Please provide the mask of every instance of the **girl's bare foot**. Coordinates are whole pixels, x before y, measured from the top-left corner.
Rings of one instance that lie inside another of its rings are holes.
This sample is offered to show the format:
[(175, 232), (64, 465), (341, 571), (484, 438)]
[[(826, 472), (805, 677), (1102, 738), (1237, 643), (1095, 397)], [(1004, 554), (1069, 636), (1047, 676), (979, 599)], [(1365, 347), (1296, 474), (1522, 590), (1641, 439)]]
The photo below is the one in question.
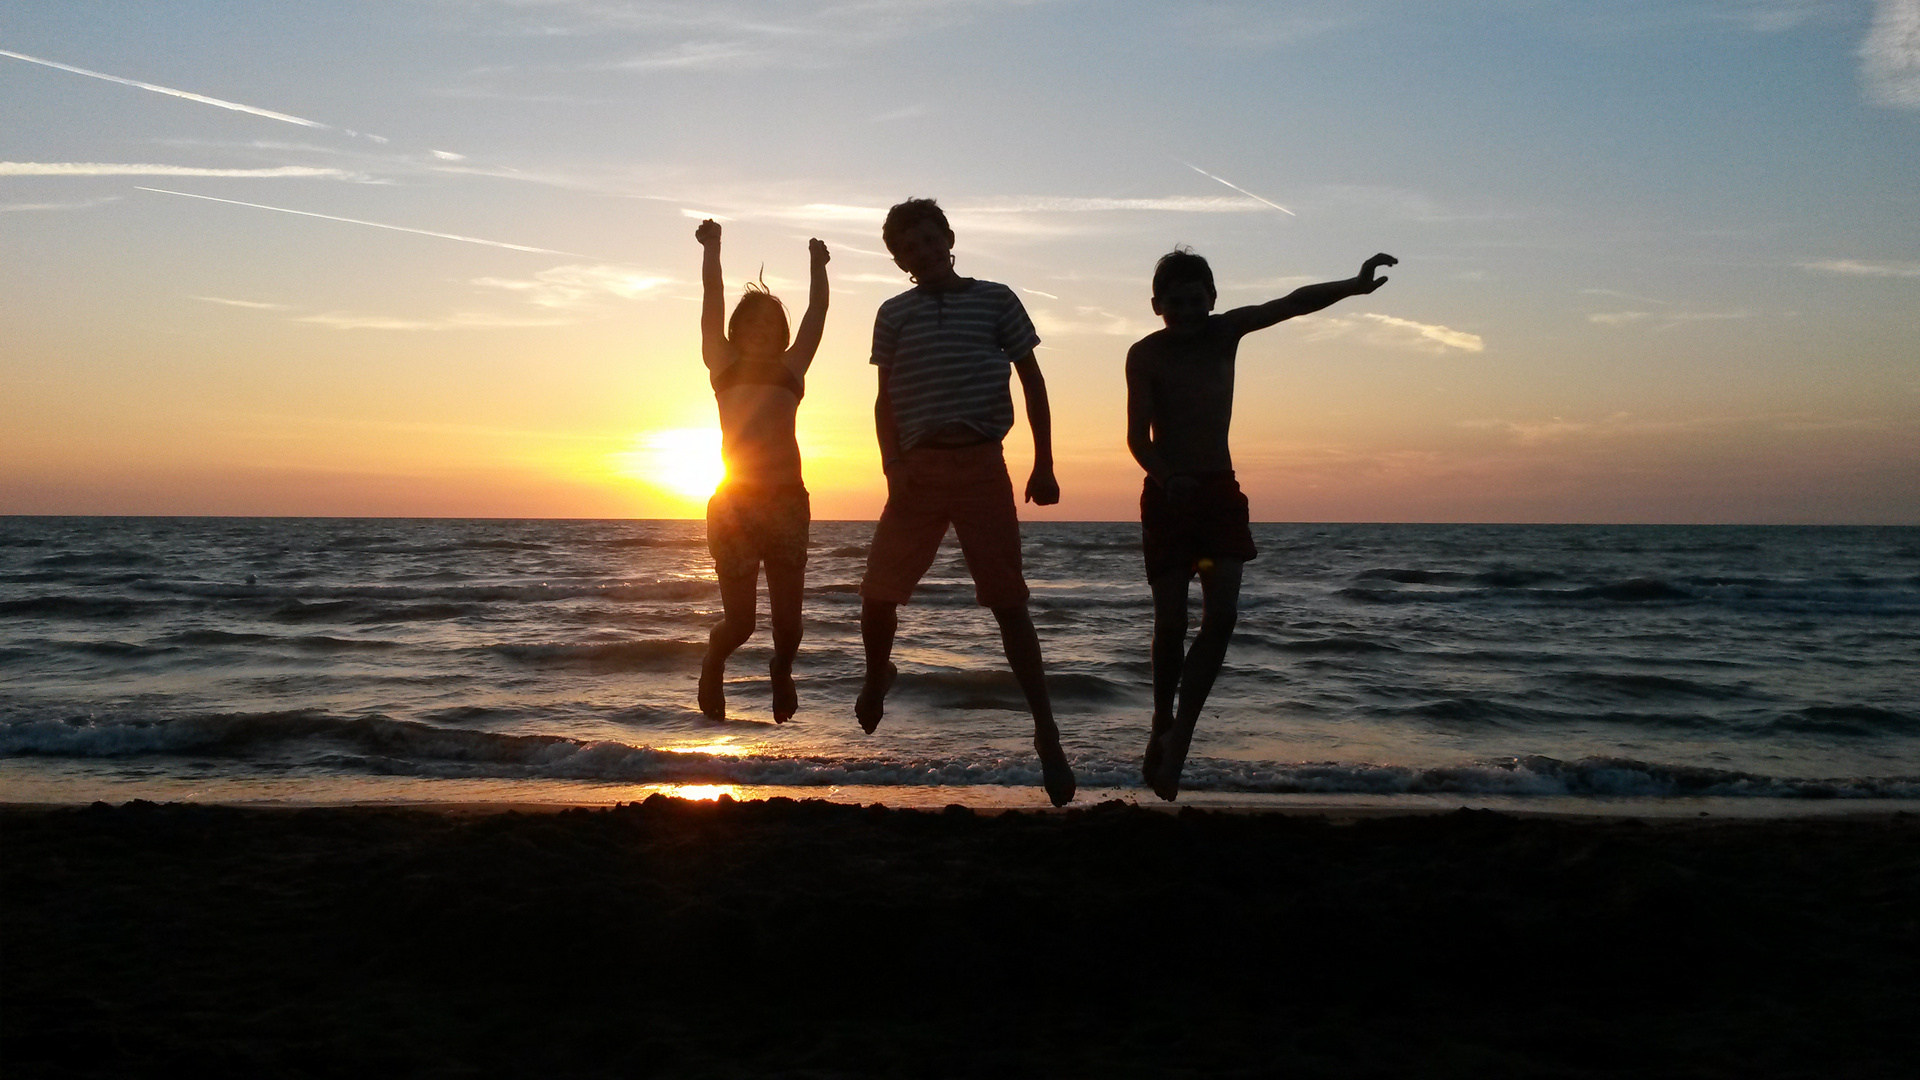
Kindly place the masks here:
[(873, 734), (884, 714), (884, 701), (898, 674), (896, 665), (887, 661), (877, 674), (870, 669), (855, 705), (855, 716), (865, 733)]
[(772, 707), (776, 723), (784, 723), (798, 711), (797, 690), (790, 670), (783, 672), (776, 671), (770, 672), (772, 687)]
[(703, 662), (697, 698), (699, 710), (709, 718), (717, 721), (726, 719), (726, 707), (724, 687), (724, 670)]

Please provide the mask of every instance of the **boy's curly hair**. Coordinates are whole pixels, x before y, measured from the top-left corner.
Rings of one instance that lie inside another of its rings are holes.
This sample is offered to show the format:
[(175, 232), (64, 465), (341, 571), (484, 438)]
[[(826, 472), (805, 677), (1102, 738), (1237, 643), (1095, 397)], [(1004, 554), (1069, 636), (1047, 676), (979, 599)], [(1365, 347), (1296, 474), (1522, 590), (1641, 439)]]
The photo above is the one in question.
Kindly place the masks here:
[(943, 211), (934, 198), (910, 198), (891, 207), (884, 221), (882, 231), (883, 241), (891, 253), (898, 234), (925, 221), (935, 221), (943, 230), (951, 232), (951, 228)]
[(1206, 259), (1196, 253), (1188, 246), (1180, 245), (1161, 257), (1156, 264), (1152, 279), (1152, 295), (1156, 298), (1162, 297), (1174, 286), (1189, 282), (1198, 282), (1205, 286), (1211, 299), (1217, 299), (1217, 292), (1212, 271)]

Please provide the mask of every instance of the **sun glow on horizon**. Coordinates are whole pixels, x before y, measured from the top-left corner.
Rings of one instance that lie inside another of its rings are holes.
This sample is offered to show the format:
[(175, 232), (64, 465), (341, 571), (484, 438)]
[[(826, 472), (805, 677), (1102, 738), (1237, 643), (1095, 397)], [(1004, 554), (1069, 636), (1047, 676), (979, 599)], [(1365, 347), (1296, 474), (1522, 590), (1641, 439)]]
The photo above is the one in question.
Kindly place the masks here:
[(721, 451), (721, 432), (716, 428), (670, 428), (635, 435), (627, 449), (613, 455), (615, 469), (621, 474), (690, 500), (703, 500), (711, 496), (725, 476), (725, 466)]

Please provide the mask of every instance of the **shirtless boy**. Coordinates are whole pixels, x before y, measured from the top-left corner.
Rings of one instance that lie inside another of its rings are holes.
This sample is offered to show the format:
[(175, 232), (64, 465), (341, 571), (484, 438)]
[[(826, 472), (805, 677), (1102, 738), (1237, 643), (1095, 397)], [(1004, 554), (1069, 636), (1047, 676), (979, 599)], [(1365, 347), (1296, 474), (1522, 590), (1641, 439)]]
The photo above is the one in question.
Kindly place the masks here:
[[(1256, 556), (1249, 526), (1248, 504), (1235, 479), (1229, 449), (1236, 351), (1242, 336), (1288, 319), (1316, 312), (1344, 298), (1371, 293), (1387, 282), (1375, 270), (1398, 262), (1386, 253), (1369, 258), (1355, 278), (1305, 286), (1280, 299), (1212, 315), (1217, 296), (1211, 271), (1204, 257), (1178, 248), (1160, 259), (1154, 271), (1152, 307), (1167, 325), (1131, 346), (1126, 363), (1129, 450), (1147, 473), (1141, 501), (1145, 563), (1155, 609), (1151, 654), (1154, 677), (1154, 715), (1143, 767), (1144, 780), (1162, 799), (1174, 801), (1197, 720), (1221, 665), (1235, 624), (1243, 564)], [(1203, 618), (1190, 650), (1186, 650), (1188, 584), (1197, 572), (1203, 590)]]
[(876, 428), (889, 494), (874, 536), (862, 585), (861, 631), (866, 654), (865, 680), (854, 710), (864, 731), (875, 731), (897, 672), (890, 658), (897, 627), (897, 612), (930, 566), (950, 525), (955, 532), (981, 604), (991, 609), (999, 625), (1005, 655), (1032, 713), (1046, 792), (1055, 806), (1071, 801), (1076, 785), (1052, 714), (1038, 638), (1028, 610), (1016, 508), (1001, 445), (1015, 418), (1009, 390), (1009, 366), (1020, 379), (1035, 450), (1034, 467), (1025, 488), (1026, 500), (1046, 506), (1060, 501), (1052, 466), (1049, 404), (1044, 379), (1032, 352), (1039, 339), (1017, 296), (1003, 284), (959, 276), (954, 269), (954, 235), (942, 210), (932, 199), (912, 199), (890, 208), (882, 237), (896, 263), (916, 286), (883, 302), (876, 316), (871, 362), (877, 367)]

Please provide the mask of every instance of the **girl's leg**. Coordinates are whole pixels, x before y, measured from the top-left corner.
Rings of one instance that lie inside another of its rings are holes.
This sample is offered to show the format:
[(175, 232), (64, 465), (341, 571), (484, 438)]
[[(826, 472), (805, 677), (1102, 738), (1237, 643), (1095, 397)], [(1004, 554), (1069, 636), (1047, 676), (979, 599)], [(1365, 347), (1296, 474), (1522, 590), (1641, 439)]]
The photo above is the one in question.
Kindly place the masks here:
[(719, 579), (723, 608), (723, 619), (712, 628), (700, 678), (698, 696), (699, 709), (711, 719), (724, 720), (726, 715), (724, 687), (724, 669), (728, 657), (751, 636), (756, 627), (756, 588), (759, 574), (757, 564), (750, 573), (725, 575)]
[(804, 566), (778, 566), (769, 562), (765, 568), (775, 655), (770, 664), (773, 714), (777, 722), (784, 722), (796, 713), (798, 708), (797, 692), (792, 676), (792, 669), (802, 637), (802, 601), (804, 586)]

